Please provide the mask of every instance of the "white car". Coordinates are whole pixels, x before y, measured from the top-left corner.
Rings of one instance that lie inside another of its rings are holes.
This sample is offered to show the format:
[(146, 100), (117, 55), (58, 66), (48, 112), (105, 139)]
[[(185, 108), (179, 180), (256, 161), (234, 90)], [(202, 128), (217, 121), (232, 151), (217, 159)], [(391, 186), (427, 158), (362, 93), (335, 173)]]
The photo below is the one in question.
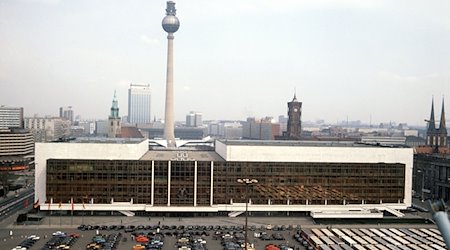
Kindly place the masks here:
[(20, 246), (16, 246), (16, 247), (11, 250), (27, 250), (27, 248)]
[(66, 234), (65, 233), (60, 231), (57, 231), (51, 235), (56, 236), (65, 236)]
[(37, 241), (41, 238), (40, 237), (35, 235), (31, 235), (26, 238), (36, 241)]

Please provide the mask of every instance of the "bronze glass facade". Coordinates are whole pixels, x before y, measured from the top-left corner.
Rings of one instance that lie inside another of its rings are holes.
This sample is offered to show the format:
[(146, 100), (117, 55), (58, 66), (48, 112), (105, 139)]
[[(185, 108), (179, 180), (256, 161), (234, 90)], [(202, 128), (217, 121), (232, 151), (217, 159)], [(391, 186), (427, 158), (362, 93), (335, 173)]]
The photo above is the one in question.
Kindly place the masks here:
[(405, 168), (404, 164), (368, 163), (306, 163), (262, 162), (216, 162), (214, 169), (214, 204), (228, 204), (232, 202), (245, 202), (245, 186), (236, 182), (237, 178), (246, 178), (257, 179), (259, 183), (249, 186), (249, 196), (254, 204), (289, 204), (316, 204), (356, 204), (367, 203), (376, 204), (381, 202), (388, 203), (404, 202)]
[[(403, 202), (405, 190), (405, 165), (397, 163), (324, 163), (272, 162), (176, 161), (101, 160), (74, 160), (48, 159), (47, 164), (47, 200), (52, 198), (54, 203), (65, 202), (73, 198), (76, 203), (87, 202), (93, 199), (94, 203), (110, 203), (112, 199), (119, 201), (128, 202), (132, 199), (134, 204), (152, 204), (151, 196), (152, 184), (152, 168), (154, 168), (154, 206), (194, 206), (211, 206), (211, 185), (213, 194), (213, 204), (228, 204), (232, 202), (245, 203), (245, 186), (237, 182), (238, 178), (256, 178), (259, 183), (249, 186), (249, 196), (253, 204), (269, 205), (336, 204), (363, 204), (396, 203)], [(211, 168), (213, 173), (211, 178)]]
[(97, 160), (61, 160), (51, 159), (47, 161), (47, 185), (46, 189), (48, 202), (52, 197), (54, 203), (65, 203), (73, 198), (75, 203), (90, 202), (91, 198), (96, 203), (110, 203), (112, 198), (117, 202), (122, 202), (129, 201), (132, 197), (134, 203), (146, 204), (150, 204), (151, 198), (151, 175), (152, 171), (151, 166), (151, 162), (133, 161)]

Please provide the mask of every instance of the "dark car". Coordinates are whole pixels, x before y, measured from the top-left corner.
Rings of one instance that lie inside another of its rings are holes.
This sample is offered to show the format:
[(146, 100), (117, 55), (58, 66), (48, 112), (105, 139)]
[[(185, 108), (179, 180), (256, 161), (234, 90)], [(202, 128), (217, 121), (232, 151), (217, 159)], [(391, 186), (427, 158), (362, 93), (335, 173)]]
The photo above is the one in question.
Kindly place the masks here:
[(135, 228), (135, 226), (131, 225), (127, 226), (124, 230), (126, 232), (134, 232)]

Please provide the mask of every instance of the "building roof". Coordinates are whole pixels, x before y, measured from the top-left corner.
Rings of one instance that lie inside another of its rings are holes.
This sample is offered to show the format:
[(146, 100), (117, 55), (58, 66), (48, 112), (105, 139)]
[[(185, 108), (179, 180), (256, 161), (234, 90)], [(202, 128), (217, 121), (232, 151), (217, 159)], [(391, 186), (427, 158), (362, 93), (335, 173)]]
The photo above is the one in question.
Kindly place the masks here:
[(277, 140), (220, 140), (220, 142), (228, 146), (266, 146), (297, 147), (295, 146), (302, 147), (378, 147), (381, 145), (359, 143), (354, 141), (299, 141)]
[(78, 143), (107, 143), (126, 144), (138, 144), (147, 139), (143, 138), (117, 138), (97, 137), (78, 137), (72, 140), (63, 141), (61, 142)]
[(450, 155), (450, 148), (443, 147), (439, 147), (436, 149), (435, 147), (425, 146), (414, 147), (415, 153), (416, 154), (435, 154)]
[(169, 161), (167, 160), (176, 161), (223, 161), (225, 160), (216, 153), (217, 152), (211, 151), (196, 151), (176, 150), (172, 150), (169, 149), (165, 150), (151, 150), (144, 154), (140, 160), (147, 161), (155, 160), (164, 161)]
[(144, 137), (141, 133), (137, 127), (126, 126), (122, 126), (121, 128), (121, 132), (120, 137), (123, 138), (144, 138)]

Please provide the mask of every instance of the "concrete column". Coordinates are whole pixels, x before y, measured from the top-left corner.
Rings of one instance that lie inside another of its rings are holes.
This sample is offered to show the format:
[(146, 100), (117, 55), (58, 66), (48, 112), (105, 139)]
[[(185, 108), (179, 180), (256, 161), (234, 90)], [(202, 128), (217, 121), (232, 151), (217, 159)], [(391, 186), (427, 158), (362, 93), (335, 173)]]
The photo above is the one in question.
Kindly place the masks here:
[(214, 163), (215, 162), (211, 161), (210, 180), (210, 206), (213, 206), (213, 175), (214, 167)]
[(151, 183), (152, 181), (151, 188), (151, 204), (153, 207), (154, 203), (154, 191), (155, 183), (154, 185), (155, 180), (155, 176), (154, 161), (152, 161), (152, 170)]
[(197, 161), (195, 161), (194, 170), (194, 203), (194, 207), (197, 206)]
[(164, 137), (167, 142), (167, 147), (176, 147), (174, 132), (174, 109), (173, 86), (173, 40), (174, 38), (173, 33), (168, 33), (168, 40), (167, 63), (166, 89), (165, 112), (165, 118)]
[(167, 206), (170, 206), (170, 202), (171, 194), (170, 190), (171, 182), (171, 161), (168, 161), (168, 197)]

